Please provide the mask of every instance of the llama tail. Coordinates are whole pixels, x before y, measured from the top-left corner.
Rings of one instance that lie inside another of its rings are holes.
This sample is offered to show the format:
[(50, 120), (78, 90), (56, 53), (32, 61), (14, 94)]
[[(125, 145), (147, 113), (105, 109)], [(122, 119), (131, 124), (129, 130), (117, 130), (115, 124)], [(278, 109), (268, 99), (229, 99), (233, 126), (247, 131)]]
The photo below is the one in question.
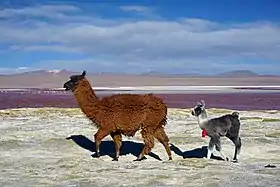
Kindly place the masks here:
[(167, 123), (167, 117), (165, 116), (163, 120), (160, 122), (160, 126), (165, 126)]
[(164, 116), (161, 122), (160, 121), (160, 126), (165, 126), (167, 123), (167, 107), (165, 103), (164, 114)]
[(239, 118), (239, 113), (238, 112), (234, 112), (231, 114), (234, 118), (235, 117)]
[(239, 113), (237, 112), (233, 112), (231, 115), (232, 120), (235, 121), (235, 122), (240, 124), (239, 117)]

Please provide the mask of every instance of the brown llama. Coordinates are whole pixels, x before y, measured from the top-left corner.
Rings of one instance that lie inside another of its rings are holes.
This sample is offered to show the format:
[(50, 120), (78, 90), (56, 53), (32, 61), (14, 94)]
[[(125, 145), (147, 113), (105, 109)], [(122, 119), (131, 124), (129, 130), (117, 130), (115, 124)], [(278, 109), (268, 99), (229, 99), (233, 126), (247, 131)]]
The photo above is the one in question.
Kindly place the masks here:
[(117, 94), (99, 99), (96, 95), (87, 79), (85, 77), (86, 73), (84, 70), (81, 75), (74, 75), (70, 76), (70, 80), (65, 83), (64, 87), (66, 91), (71, 90), (73, 93), (79, 106), (83, 112), (98, 128), (98, 130), (94, 137), (96, 148), (96, 157), (100, 157), (100, 152), (99, 147), (102, 139), (109, 135), (111, 136), (115, 143), (116, 153), (114, 160), (118, 160), (122, 143), (122, 135), (133, 137), (137, 131), (141, 129), (141, 134), (144, 140), (144, 146), (138, 157), (135, 161), (139, 161), (143, 159), (144, 155), (148, 154), (154, 146), (154, 137), (164, 146), (170, 161), (172, 158), (169, 143), (169, 139), (164, 130), (164, 126), (167, 121), (167, 106), (161, 99), (151, 94)]

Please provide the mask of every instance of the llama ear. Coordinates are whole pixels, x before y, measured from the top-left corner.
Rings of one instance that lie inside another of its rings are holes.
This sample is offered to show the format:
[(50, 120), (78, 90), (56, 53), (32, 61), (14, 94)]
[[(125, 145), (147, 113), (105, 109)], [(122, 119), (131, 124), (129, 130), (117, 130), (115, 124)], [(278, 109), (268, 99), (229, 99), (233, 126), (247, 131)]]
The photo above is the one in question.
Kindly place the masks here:
[(82, 73), (82, 76), (85, 77), (86, 73), (85, 69)]
[(205, 107), (205, 103), (204, 100), (201, 100), (201, 103), (203, 107)]

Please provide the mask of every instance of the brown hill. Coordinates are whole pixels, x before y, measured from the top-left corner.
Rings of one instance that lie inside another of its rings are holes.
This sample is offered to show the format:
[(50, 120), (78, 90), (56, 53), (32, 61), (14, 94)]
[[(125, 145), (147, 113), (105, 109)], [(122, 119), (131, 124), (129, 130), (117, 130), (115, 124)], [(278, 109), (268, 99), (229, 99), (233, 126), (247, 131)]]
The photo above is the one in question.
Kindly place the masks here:
[[(251, 72), (241, 71), (232, 71), (234, 72), (229, 72), (215, 76), (206, 76), (168, 75), (169, 74), (161, 75), (141, 75), (123, 74), (107, 73), (93, 74), (88, 72), (88, 78), (94, 87), (98, 87), (131, 86), (223, 86), (221, 85), (229, 86), (251, 86), (276, 85), (280, 85), (280, 76), (259, 75)], [(64, 82), (69, 79), (69, 75), (81, 73), (79, 72), (73, 72), (65, 70), (57, 71), (41, 70), (36, 71), (28, 72), (17, 74), (5, 75), (0, 76), (0, 88), (61, 88)]]

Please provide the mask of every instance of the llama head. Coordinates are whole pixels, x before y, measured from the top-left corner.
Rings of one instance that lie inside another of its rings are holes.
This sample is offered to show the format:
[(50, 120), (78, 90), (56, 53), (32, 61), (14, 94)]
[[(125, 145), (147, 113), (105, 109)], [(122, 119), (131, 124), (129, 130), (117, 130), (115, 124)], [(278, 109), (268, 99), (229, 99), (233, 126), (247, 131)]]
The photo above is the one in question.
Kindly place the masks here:
[(78, 85), (80, 81), (84, 79), (86, 74), (86, 71), (83, 71), (81, 75), (74, 75), (70, 76), (70, 80), (64, 83), (63, 88), (65, 88), (66, 91), (70, 90), (73, 91), (75, 90), (77, 85)]
[(205, 103), (202, 99), (199, 103), (198, 101), (197, 103), (191, 112), (192, 115), (197, 117), (201, 115), (205, 109)]

